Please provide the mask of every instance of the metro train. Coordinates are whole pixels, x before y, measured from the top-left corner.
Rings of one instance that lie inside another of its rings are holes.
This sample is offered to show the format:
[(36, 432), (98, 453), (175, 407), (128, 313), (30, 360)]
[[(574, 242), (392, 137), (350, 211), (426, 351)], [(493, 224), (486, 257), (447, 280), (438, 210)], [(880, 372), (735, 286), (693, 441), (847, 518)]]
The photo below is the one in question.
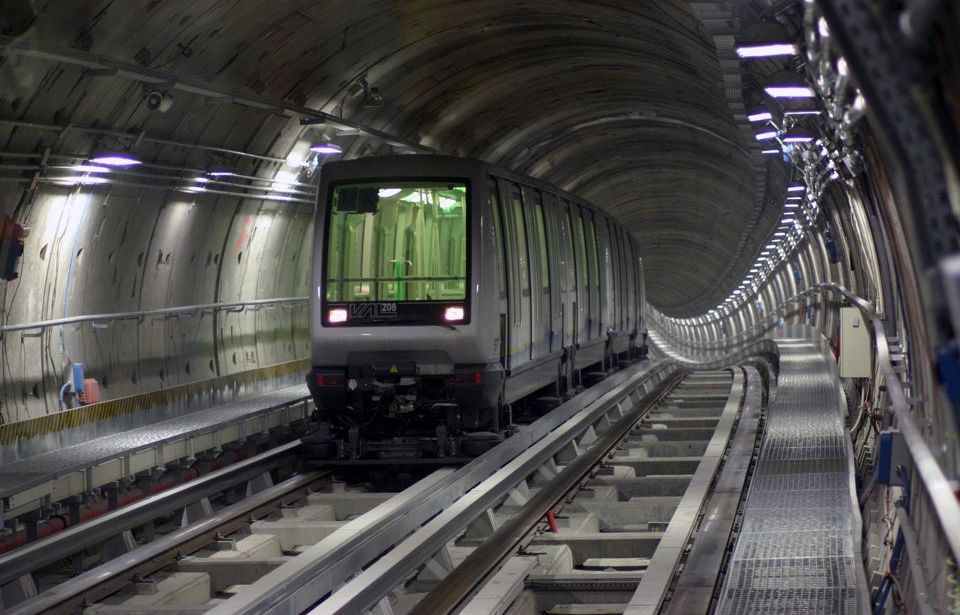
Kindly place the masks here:
[(509, 434), (512, 408), (535, 393), (556, 400), (577, 390), (586, 375), (601, 374), (646, 353), (643, 270), (636, 241), (625, 228), (585, 201), (546, 183), (479, 161), (432, 155), (398, 155), (328, 163), (321, 170), (315, 226), (311, 303), (312, 368), (306, 378), (316, 406), (314, 431), (303, 439), (306, 456), (316, 459), (357, 459), (466, 457), (481, 454)]

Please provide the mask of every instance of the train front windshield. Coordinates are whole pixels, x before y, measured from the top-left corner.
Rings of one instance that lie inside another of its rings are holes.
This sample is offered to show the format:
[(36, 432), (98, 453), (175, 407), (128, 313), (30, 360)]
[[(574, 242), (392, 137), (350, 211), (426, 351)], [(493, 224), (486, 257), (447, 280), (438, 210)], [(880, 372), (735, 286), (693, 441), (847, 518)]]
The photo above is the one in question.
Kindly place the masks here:
[(362, 183), (335, 186), (332, 191), (327, 227), (326, 270), (326, 300), (332, 302), (370, 302), (461, 301), (466, 298), (467, 273), (467, 184), (453, 182), (402, 181), (398, 182)]

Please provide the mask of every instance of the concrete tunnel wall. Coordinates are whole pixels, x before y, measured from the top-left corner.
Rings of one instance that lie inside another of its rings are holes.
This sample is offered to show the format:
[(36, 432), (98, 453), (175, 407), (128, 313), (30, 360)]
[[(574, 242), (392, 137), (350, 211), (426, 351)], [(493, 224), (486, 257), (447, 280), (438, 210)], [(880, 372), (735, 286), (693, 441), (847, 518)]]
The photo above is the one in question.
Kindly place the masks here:
[[(41, 185), (16, 218), (30, 227), (18, 280), (0, 284), (0, 317), (11, 323), (25, 323), (76, 315), (125, 312), (253, 299), (306, 296), (309, 283), (312, 205), (117, 186), (80, 186), (75, 188)], [(2, 339), (2, 416), (7, 423), (58, 411), (58, 390), (67, 381), (71, 362), (83, 362), (87, 376), (99, 380), (104, 399), (160, 389), (306, 357), (309, 353), (307, 308), (300, 304), (236, 312), (199, 312), (192, 316), (162, 317), (48, 328), (38, 337), (38, 331), (8, 332)], [(0, 204), (0, 215), (13, 211), (21, 191), (5, 189)]]

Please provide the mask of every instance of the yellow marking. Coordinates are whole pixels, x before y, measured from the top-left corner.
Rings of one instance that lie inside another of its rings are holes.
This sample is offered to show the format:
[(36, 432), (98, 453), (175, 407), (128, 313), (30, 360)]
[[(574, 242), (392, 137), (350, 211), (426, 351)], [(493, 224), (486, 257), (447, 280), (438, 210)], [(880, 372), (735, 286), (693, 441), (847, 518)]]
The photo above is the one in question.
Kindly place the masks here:
[(298, 372), (305, 374), (310, 368), (310, 359), (301, 359), (217, 378), (199, 381), (165, 389), (106, 401), (70, 410), (50, 414), (22, 421), (0, 425), (0, 444), (9, 444), (22, 439), (30, 439), (49, 433), (56, 432), (158, 406), (197, 397), (210, 391), (263, 380), (285, 376)]

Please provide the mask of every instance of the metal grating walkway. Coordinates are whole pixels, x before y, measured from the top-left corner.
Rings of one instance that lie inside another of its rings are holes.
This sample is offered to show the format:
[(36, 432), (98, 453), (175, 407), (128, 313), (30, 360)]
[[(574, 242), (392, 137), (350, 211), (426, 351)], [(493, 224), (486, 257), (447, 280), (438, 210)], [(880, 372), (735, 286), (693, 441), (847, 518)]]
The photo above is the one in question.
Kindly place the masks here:
[(854, 549), (854, 536), (859, 530), (858, 512), (855, 507), (843, 417), (844, 410), (835, 367), (827, 362), (815, 344), (804, 340), (780, 340), (780, 369), (776, 395), (769, 408), (762, 448), (752, 482), (741, 529), (728, 570), (717, 612), (726, 614), (789, 614), (856, 613), (858, 609), (858, 577)]
[(203, 410), (199, 410), (149, 425), (94, 439), (83, 443), (52, 451), (12, 463), (0, 465), (0, 498), (9, 496), (67, 473), (82, 470), (129, 453), (212, 429), (232, 421), (243, 420), (266, 412), (271, 409), (298, 402), (310, 395), (306, 385), (302, 384), (240, 400), (233, 401)]

